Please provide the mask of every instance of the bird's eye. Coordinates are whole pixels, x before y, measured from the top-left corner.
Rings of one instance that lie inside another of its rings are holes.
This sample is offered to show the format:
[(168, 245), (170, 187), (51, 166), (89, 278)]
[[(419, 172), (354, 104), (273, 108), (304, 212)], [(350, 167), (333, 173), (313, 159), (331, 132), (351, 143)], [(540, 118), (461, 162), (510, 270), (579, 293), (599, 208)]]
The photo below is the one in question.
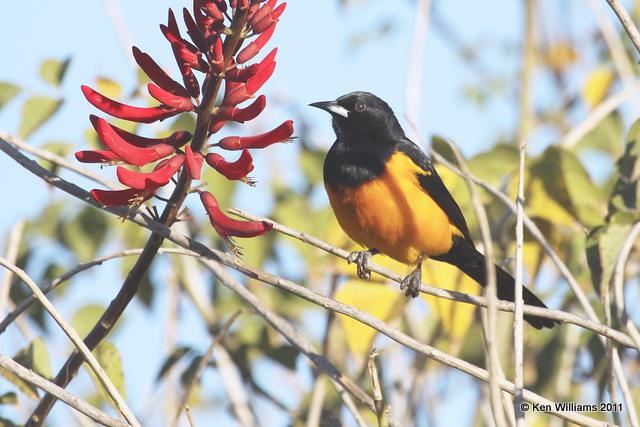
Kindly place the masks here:
[(360, 112), (360, 113), (366, 111), (366, 105), (362, 102), (357, 102), (354, 107), (355, 111)]

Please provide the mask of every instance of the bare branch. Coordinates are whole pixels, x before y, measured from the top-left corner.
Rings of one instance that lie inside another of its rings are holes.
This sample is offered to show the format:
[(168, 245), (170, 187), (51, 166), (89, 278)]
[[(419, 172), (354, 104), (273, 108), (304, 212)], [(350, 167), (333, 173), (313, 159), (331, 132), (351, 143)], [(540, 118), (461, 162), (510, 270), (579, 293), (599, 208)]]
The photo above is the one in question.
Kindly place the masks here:
[(620, 3), (619, 0), (607, 0), (607, 2), (611, 8), (617, 16), (628, 35), (631, 41), (636, 48), (636, 49), (640, 54), (640, 34), (637, 29), (630, 16)]
[(488, 302), (487, 322), (483, 322), (483, 333), (488, 359), (490, 403), (495, 424), (499, 427), (506, 426), (507, 423), (503, 409), (500, 403), (500, 397), (501, 393), (498, 384), (498, 372), (502, 370), (500, 365), (497, 344), (494, 339), (496, 335), (497, 309), (496, 305), (497, 299), (497, 288), (492, 239), (486, 211), (480, 199), (473, 182), (468, 178), (470, 173), (464, 158), (455, 144), (451, 141), (445, 140), (453, 152), (459, 166), (464, 175), (467, 188), (469, 192), (474, 212), (480, 228), (485, 258), (485, 267), (487, 280), (485, 292)]
[[(285, 290), (322, 307), (347, 315), (377, 330), (403, 345), (448, 366), (465, 372), (483, 381), (488, 381), (487, 371), (432, 347), (421, 343), (369, 314), (319, 295), (311, 290), (284, 279), (248, 266), (232, 255), (207, 247), (139, 213), (127, 214), (124, 209), (97, 206), (84, 190), (50, 173), (24, 156), (4, 140), (0, 139), (0, 149), (30, 171), (55, 186), (82, 200), (107, 212), (124, 217), (172, 241), (177, 244), (213, 261), (202, 261), (224, 273), (224, 271), (216, 262), (229, 266), (250, 277)], [(553, 410), (552, 402), (532, 392), (524, 390), (524, 399), (531, 402), (548, 405), (552, 408), (552, 413), (572, 422), (588, 426), (604, 426), (605, 424), (583, 415), (573, 412), (560, 412)], [(525, 307), (523, 311), (531, 310), (531, 314), (540, 315), (551, 318), (552, 311), (533, 307)], [(510, 393), (514, 392), (513, 384), (502, 379), (499, 387)], [(239, 286), (233, 290), (240, 294), (246, 288)], [(308, 355), (320, 362), (316, 354), (309, 351)], [(249, 293), (249, 298), (257, 299)], [(373, 408), (373, 400), (369, 401)], [(264, 311), (262, 315), (266, 318)]]
[(16, 362), (8, 356), (0, 354), (0, 367), (16, 375), (22, 379), (53, 395), (71, 407), (95, 421), (103, 425), (111, 427), (130, 427), (130, 425), (115, 419), (81, 399), (75, 396), (53, 383), (38, 375)]
[(627, 100), (635, 96), (640, 90), (640, 81), (636, 80), (631, 84), (625, 85), (625, 87), (615, 94), (610, 96), (591, 110), (585, 119), (572, 128), (560, 141), (560, 145), (569, 148), (573, 147), (588, 133), (592, 130), (607, 116), (623, 104)]
[(614, 276), (614, 300), (617, 310), (618, 317), (627, 330), (628, 333), (633, 340), (636, 346), (640, 349), (640, 333), (637, 327), (629, 316), (626, 307), (624, 293), (624, 277), (625, 269), (629, 256), (634, 244), (640, 235), (640, 222), (637, 222), (629, 232), (621, 248), (615, 265)]
[[(13, 227), (10, 232), (5, 253), (5, 256), (8, 262), (12, 264), (16, 264), (19, 250), (25, 226), (25, 221), (20, 219)], [(3, 276), (0, 285), (0, 316), (2, 315), (5, 306), (9, 300), (11, 284), (13, 275), (8, 269)]]
[(103, 185), (108, 188), (113, 189), (122, 188), (117, 184), (86, 168), (80, 166), (67, 160), (67, 159), (52, 152), (35, 147), (5, 132), (0, 131), (0, 138), (21, 150), (34, 155), (41, 159), (46, 160), (59, 166), (74, 172), (90, 180)]
[(129, 423), (135, 427), (141, 426), (126, 403), (91, 352), (84, 343), (78, 333), (62, 317), (55, 308), (30, 277), (21, 269), (10, 263), (5, 259), (0, 256), (0, 264), (12, 272), (29, 287), (35, 296), (77, 348), (80, 352), (100, 381), (118, 409)]
[[(612, 339), (630, 348), (640, 349), (628, 335), (600, 323), (583, 318), (564, 311), (552, 310), (534, 306), (523, 305), (523, 314), (543, 317), (577, 325), (596, 333)], [(332, 245), (305, 233), (294, 230), (270, 219), (249, 214), (237, 209), (229, 209), (230, 212), (246, 219), (267, 221), (273, 224), (274, 230), (302, 241), (343, 259), (347, 259), (349, 252)], [(429, 286), (423, 284), (420, 291), (426, 294), (455, 301), (476, 305), (483, 307), (488, 307), (488, 302), (486, 298)], [(401, 276), (372, 262), (368, 266), (371, 271), (398, 283), (402, 281)], [(514, 303), (498, 300), (496, 304), (499, 311), (514, 312)]]
[(415, 123), (419, 122), (422, 93), (422, 84), (424, 77), (423, 72), (425, 44), (431, 9), (432, 0), (417, 0), (416, 5), (414, 27), (409, 57), (410, 61), (406, 83), (405, 94), (405, 109), (406, 113)]
[(519, 169), (518, 178), (518, 193), (516, 202), (517, 206), (515, 236), (516, 234), (516, 258), (514, 308), (513, 333), (514, 337), (514, 384), (515, 388), (514, 401), (514, 409), (516, 417), (516, 427), (524, 427), (524, 413), (522, 409), (523, 398), (522, 395), (524, 387), (523, 370), (523, 307), (524, 303), (523, 298), (523, 277), (524, 273), (523, 258), (523, 217), (525, 166), (526, 148), (526, 144), (523, 140), (520, 145)]
[(199, 381), (204, 370), (212, 356), (215, 348), (222, 340), (231, 326), (242, 312), (237, 310), (223, 325), (219, 331), (213, 336), (212, 341), (204, 355), (201, 359), (190, 382), (185, 387), (184, 394), (181, 400), (173, 420), (172, 426), (177, 426), (182, 411), (187, 405), (188, 400), (195, 384)]
[[(46, 294), (58, 287), (60, 285), (79, 273), (95, 266), (100, 265), (106, 261), (123, 257), (140, 255), (144, 249), (139, 249), (133, 249), (122, 251), (99, 257), (78, 265), (46, 284), (40, 287), (43, 294)], [(7, 327), (21, 315), (37, 299), (34, 295), (30, 295), (19, 303), (0, 323), (0, 334), (4, 333)], [(184, 254), (186, 250), (171, 248), (160, 248), (157, 253), (169, 253)]]
[(389, 427), (389, 420), (390, 406), (385, 403), (383, 395), (379, 376), (375, 360), (379, 353), (374, 347), (369, 354), (368, 364), (368, 368), (372, 383), (373, 389), (373, 395), (379, 427)]

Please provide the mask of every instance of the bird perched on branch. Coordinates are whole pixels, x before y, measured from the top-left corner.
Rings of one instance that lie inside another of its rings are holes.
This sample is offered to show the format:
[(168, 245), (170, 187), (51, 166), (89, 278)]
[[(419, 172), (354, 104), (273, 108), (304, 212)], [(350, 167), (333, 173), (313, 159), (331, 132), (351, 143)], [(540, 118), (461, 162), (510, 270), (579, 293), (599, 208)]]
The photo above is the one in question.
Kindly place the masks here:
[[(330, 113), (337, 138), (327, 154), (324, 165), (324, 183), (332, 208), (341, 227), (351, 239), (363, 246), (367, 250), (352, 252), (348, 261), (356, 263), (358, 276), (365, 279), (371, 278), (367, 266), (373, 255), (381, 253), (403, 263), (416, 266), (414, 270), (402, 280), (401, 289), (406, 289), (406, 295), (416, 297), (420, 290), (422, 261), (427, 257), (454, 265), (484, 287), (487, 283), (484, 255), (477, 251), (461, 210), (443, 183), (430, 160), (418, 146), (407, 138), (392, 110), (386, 102), (369, 92), (353, 92), (332, 101), (309, 104)], [(515, 284), (513, 276), (496, 265), (497, 295), (501, 300), (514, 301)], [(553, 320), (525, 314), (524, 319), (535, 328), (552, 328), (557, 322)], [(524, 304), (547, 308), (545, 304), (528, 289), (523, 287)]]

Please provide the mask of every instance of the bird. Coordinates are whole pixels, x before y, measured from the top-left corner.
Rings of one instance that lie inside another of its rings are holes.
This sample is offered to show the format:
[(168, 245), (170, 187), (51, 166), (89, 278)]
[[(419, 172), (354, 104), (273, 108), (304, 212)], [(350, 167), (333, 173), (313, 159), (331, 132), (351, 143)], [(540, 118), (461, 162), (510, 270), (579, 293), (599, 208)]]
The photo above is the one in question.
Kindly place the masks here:
[[(333, 211), (340, 226), (348, 236), (366, 250), (351, 252), (347, 260), (357, 265), (357, 275), (363, 279), (370, 279), (369, 263), (375, 254), (384, 254), (402, 263), (416, 267), (401, 282), (401, 288), (408, 297), (418, 297), (422, 280), (422, 261), (428, 258), (454, 265), (484, 288), (487, 284), (485, 256), (476, 249), (462, 211), (442, 181), (429, 157), (407, 137), (393, 111), (385, 101), (370, 92), (356, 91), (342, 96), (333, 101), (314, 102), (309, 105), (330, 113), (336, 138), (326, 156), (323, 167), (324, 185)], [(515, 280), (508, 272), (496, 265), (497, 297), (502, 300), (515, 301)], [(523, 318), (536, 329), (551, 328), (560, 322), (554, 320), (526, 314)], [(523, 287), (523, 299), (525, 304), (546, 308), (545, 304), (527, 287)]]

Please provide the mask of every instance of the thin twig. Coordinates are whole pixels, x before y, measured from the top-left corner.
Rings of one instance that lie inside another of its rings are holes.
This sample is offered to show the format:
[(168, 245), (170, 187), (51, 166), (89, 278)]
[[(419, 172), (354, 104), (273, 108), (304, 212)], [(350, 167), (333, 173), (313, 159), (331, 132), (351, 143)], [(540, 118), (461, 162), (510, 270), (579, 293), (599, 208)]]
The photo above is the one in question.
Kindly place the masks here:
[[(123, 257), (140, 255), (144, 249), (130, 249), (99, 257), (89, 261), (80, 264), (42, 286), (40, 288), (43, 294), (47, 294), (74, 276), (88, 269), (101, 264), (106, 261)], [(38, 299), (32, 294), (27, 297), (16, 306), (0, 323), (0, 334), (4, 333), (7, 327), (21, 315), (24, 311), (28, 309), (31, 304)], [(157, 253), (172, 253), (183, 254), (186, 252), (182, 249), (168, 248), (160, 248)]]
[[(608, 47), (614, 65), (625, 87), (632, 87), (635, 81), (635, 74), (633, 68), (633, 64), (628, 55), (623, 42), (619, 36), (618, 32), (608, 14), (604, 5), (598, 0), (587, 0), (587, 3), (595, 18), (604, 40)], [(638, 100), (634, 98), (632, 101), (635, 109), (639, 105)]]
[[(376, 318), (352, 307), (333, 301), (295, 283), (248, 266), (232, 255), (210, 248), (179, 233), (139, 213), (132, 213), (122, 208), (99, 206), (87, 192), (51, 173), (24, 156), (12, 146), (0, 138), (0, 149), (28, 170), (47, 182), (90, 205), (120, 217), (124, 217), (170, 240), (183, 248), (187, 248), (204, 257), (214, 261), (213, 265), (218, 266), (217, 261), (233, 268), (250, 277), (288, 291), (321, 306), (346, 315), (372, 327), (400, 343), (433, 359), (446, 365), (467, 373), (484, 381), (488, 381), (488, 375), (485, 370), (419, 342)], [(551, 411), (556, 415), (578, 424), (592, 426), (605, 426), (603, 423), (577, 413)], [(525, 389), (524, 398), (529, 401), (552, 406), (552, 402)], [(524, 311), (531, 310), (531, 314), (552, 318), (553, 312), (537, 311), (546, 309), (525, 306)], [(513, 384), (506, 381), (500, 381), (501, 388), (513, 394)], [(240, 286), (235, 292), (240, 293), (244, 287)], [(460, 293), (462, 299), (470, 297)], [(372, 408), (374, 402), (368, 397)]]
[(522, 141), (527, 139), (533, 127), (533, 120), (531, 100), (531, 92), (532, 74), (535, 64), (536, 47), (534, 37), (535, 0), (525, 0), (524, 17), (524, 34), (522, 47), (520, 79), (519, 110), (518, 127), (516, 137), (516, 141)]
[(499, 358), (499, 353), (495, 339), (497, 335), (496, 331), (497, 313), (497, 291), (496, 274), (493, 251), (493, 246), (489, 224), (485, 208), (481, 202), (475, 186), (468, 177), (470, 173), (465, 160), (458, 148), (452, 141), (446, 140), (454, 155), (459, 166), (465, 177), (465, 182), (469, 192), (474, 212), (479, 225), (485, 257), (486, 283), (485, 293), (488, 301), (487, 321), (483, 330), (488, 359), (487, 367), (489, 372), (489, 382), (490, 402), (495, 424), (499, 427), (506, 426), (507, 424), (500, 397), (501, 393), (498, 384), (498, 373), (501, 369)]
[[(228, 254), (204, 246), (139, 212), (130, 212), (127, 208), (103, 206), (98, 204), (85, 190), (51, 173), (21, 153), (10, 144), (0, 138), (0, 149), (32, 173), (57, 188), (96, 208), (120, 218), (125, 218), (186, 248), (199, 248), (197, 252), (201, 255), (214, 259), (232, 268), (239, 269), (240, 260)], [(625, 334), (607, 327), (598, 321), (596, 314), (579, 285), (566, 266), (553, 250), (533, 221), (525, 213), (524, 218), (525, 226), (540, 243), (545, 251), (574, 290), (578, 300), (590, 319), (588, 320), (569, 313), (525, 305), (524, 313), (575, 324), (607, 337), (611, 338), (630, 348), (637, 348), (632, 339)], [(298, 239), (345, 259), (350, 253), (306, 234), (291, 229), (266, 218), (261, 218), (234, 210), (238, 215), (242, 214), (245, 218), (269, 221), (277, 231)], [(430, 295), (486, 307), (487, 303), (485, 298), (448, 290), (424, 286), (420, 290)], [(505, 195), (472, 175), (470, 177), (473, 181), (497, 197), (515, 213), (515, 204)], [(372, 271), (399, 283), (402, 279), (399, 275), (374, 264), (370, 264)], [(513, 311), (513, 303), (499, 301), (497, 306), (500, 311)], [(461, 174), (460, 170), (435, 153), (454, 173)]]
[[(372, 398), (354, 382), (343, 374), (328, 360), (319, 354), (313, 345), (286, 320), (270, 310), (250, 291), (237, 281), (216, 262), (201, 258), (200, 262), (209, 269), (223, 285), (237, 294), (255, 310), (268, 323), (281, 334), (295, 347), (311, 361), (316, 367), (327, 375), (333, 383), (350, 412), (352, 407), (348, 402), (351, 398), (344, 392), (347, 391), (375, 413), (375, 406)], [(353, 415), (356, 420), (362, 418), (356, 411)]]
[(10, 263), (5, 259), (0, 256), (0, 264), (15, 274), (22, 281), (27, 285), (39, 301), (49, 313), (64, 332), (78, 349), (93, 371), (115, 404), (118, 409), (129, 423), (135, 427), (141, 427), (125, 401), (122, 397), (98, 362), (79, 336), (76, 330), (69, 325), (62, 317), (55, 308), (30, 277), (21, 269)]
[(201, 375), (212, 356), (215, 348), (222, 340), (231, 326), (242, 312), (237, 310), (223, 325), (219, 331), (213, 336), (212, 341), (204, 355), (201, 359), (190, 381), (185, 387), (184, 394), (178, 406), (175, 416), (174, 415), (172, 426), (177, 426), (182, 411), (187, 405), (191, 393), (196, 383), (199, 382)]
[(189, 406), (185, 406), (185, 411), (190, 427), (197, 427), (193, 418), (191, 409)]
[(227, 351), (223, 346), (216, 343), (214, 346), (214, 355), (217, 367), (221, 377), (226, 392), (230, 400), (232, 411), (242, 426), (251, 427), (257, 427), (258, 424), (252, 411), (249, 405), (249, 400), (245, 390), (239, 370), (235, 364)]
[[(25, 226), (25, 220), (19, 220), (12, 228), (7, 241), (7, 246), (5, 252), (5, 257), (9, 263), (16, 264), (18, 256), (19, 249), (22, 239)], [(3, 276), (0, 285), (0, 317), (3, 314), (5, 306), (9, 300), (10, 296), (10, 292), (13, 275), (8, 269)]]
[(516, 253), (515, 260), (516, 264), (515, 277), (514, 316), (513, 325), (514, 347), (514, 385), (515, 389), (514, 400), (514, 408), (516, 419), (516, 427), (524, 427), (524, 413), (522, 409), (523, 398), (522, 395), (524, 387), (523, 370), (523, 307), (524, 303), (523, 298), (523, 277), (524, 273), (523, 258), (523, 229), (525, 164), (526, 152), (526, 142), (522, 141), (520, 145), (519, 169), (518, 178), (518, 193), (516, 202), (517, 206), (515, 236), (516, 234)]
[(640, 54), (640, 34), (637, 29), (630, 16), (625, 9), (621, 5), (618, 0), (606, 0), (609, 5), (614, 12), (617, 16), (628, 35), (636, 49)]
[(570, 148), (574, 147), (579, 141), (599, 124), (602, 120), (619, 107), (627, 100), (635, 96), (640, 90), (640, 81), (636, 80), (631, 84), (627, 85), (617, 93), (608, 97), (591, 110), (587, 117), (575, 126), (565, 135), (561, 138), (560, 143), (563, 147)]
[(637, 222), (630, 230), (619, 252), (615, 266), (614, 275), (614, 300), (618, 317), (627, 330), (628, 334), (633, 340), (636, 345), (640, 349), (640, 333), (637, 327), (633, 321), (629, 316), (626, 307), (624, 292), (624, 281), (625, 269), (630, 253), (640, 234), (640, 222)]
[(80, 166), (67, 160), (63, 157), (56, 154), (50, 151), (35, 147), (5, 132), (0, 131), (0, 138), (21, 150), (34, 155), (41, 159), (46, 160), (59, 166), (74, 172), (77, 174), (97, 183), (101, 184), (112, 190), (120, 188), (117, 184), (105, 178), (89, 169)]
[(12, 373), (33, 385), (53, 395), (71, 407), (95, 421), (103, 425), (111, 427), (130, 427), (130, 425), (111, 417), (102, 411), (96, 408), (85, 401), (77, 397), (53, 383), (38, 375), (16, 362), (8, 356), (0, 354), (0, 367)]
[(326, 376), (316, 376), (311, 395), (311, 402), (309, 406), (305, 427), (319, 427), (321, 422), (324, 400), (325, 402), (326, 388)]
[[(553, 310), (535, 306), (523, 305), (523, 314), (538, 316), (556, 320), (566, 323), (571, 323), (612, 339), (630, 348), (640, 349), (628, 335), (600, 323), (563, 311)], [(228, 211), (245, 219), (266, 221), (273, 224), (273, 230), (297, 239), (341, 258), (347, 259), (349, 252), (302, 232), (297, 231), (267, 218), (249, 214), (237, 209), (232, 209)], [(488, 308), (487, 298), (429, 286), (422, 284), (420, 291), (426, 294), (442, 298)], [(402, 282), (402, 276), (384, 268), (370, 261), (368, 266), (371, 271), (398, 283)], [(500, 300), (496, 300), (497, 310), (508, 312), (514, 312), (514, 303)]]
[(125, 22), (120, 4), (118, 0), (107, 0), (106, 6), (108, 15), (111, 19), (116, 36), (122, 49), (122, 52), (126, 59), (128, 64), (132, 71), (136, 71), (136, 63), (131, 52), (131, 45), (132, 45), (130, 32), (128, 30)]
[(413, 35), (410, 50), (408, 72), (405, 90), (405, 109), (406, 113), (415, 123), (419, 123), (422, 95), (422, 83), (424, 79), (423, 68), (426, 37), (428, 29), (432, 0), (417, 0), (416, 5)]
[(390, 406), (385, 403), (375, 359), (380, 354), (374, 347), (369, 354), (368, 363), (368, 368), (372, 383), (374, 401), (378, 423), (378, 427), (389, 427), (389, 420)]

